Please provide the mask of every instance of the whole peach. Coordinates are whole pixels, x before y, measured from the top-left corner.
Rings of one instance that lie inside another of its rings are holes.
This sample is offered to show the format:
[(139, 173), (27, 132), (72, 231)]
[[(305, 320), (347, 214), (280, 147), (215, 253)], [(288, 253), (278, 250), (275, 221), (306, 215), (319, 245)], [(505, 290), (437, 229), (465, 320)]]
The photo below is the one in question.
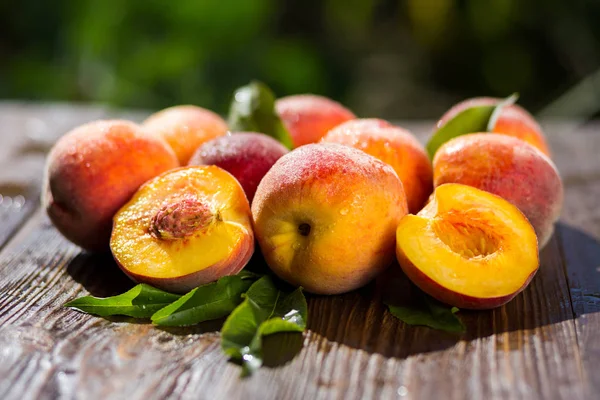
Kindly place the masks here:
[(356, 119), (344, 123), (331, 130), (322, 140), (324, 142), (345, 144), (361, 150), (392, 166), (403, 184), (407, 199), (409, 211), (416, 214), (422, 207), (433, 189), (433, 175), (431, 163), (424, 148), (410, 132), (402, 128), (393, 126), (385, 121), (372, 119)]
[(276, 101), (275, 106), (277, 112), (291, 136), (294, 148), (307, 144), (318, 142), (329, 130), (342, 123), (352, 119), (356, 118), (352, 112), (337, 102), (322, 96), (307, 94), (301, 95), (294, 95), (281, 98)]
[(200, 107), (189, 105), (181, 105), (168, 108), (160, 111), (152, 115), (145, 120), (143, 125), (149, 132), (162, 138), (172, 147), (181, 165), (186, 165), (193, 154), (198, 147), (205, 142), (212, 139), (226, 134), (228, 130), (226, 122), (217, 114), (209, 110)]
[[(548, 156), (551, 156), (549, 147), (544, 136), (542, 129), (530, 113), (516, 103), (503, 108), (499, 115), (492, 133), (499, 133), (516, 137), (525, 141), (534, 146)], [(464, 110), (470, 107), (492, 105), (496, 104), (502, 99), (487, 97), (477, 97), (462, 101), (454, 106), (443, 115), (436, 125), (439, 128), (459, 113)]]
[(230, 173), (240, 182), (249, 201), (252, 202), (259, 182), (276, 161), (289, 151), (283, 145), (274, 139), (264, 134), (249, 132), (242, 132), (220, 137), (207, 142), (199, 147), (190, 160), (189, 165), (217, 165)]
[(328, 143), (302, 146), (279, 159), (259, 184), (252, 206), (255, 234), (267, 264), (281, 278), (294, 285), (301, 285), (309, 292), (321, 294), (335, 294), (353, 290), (367, 283), (391, 263), (395, 253), (395, 231), (400, 220), (408, 211), (402, 184), (390, 166), (363, 152), (348, 146)]
[(447, 183), (458, 183), (472, 186), (500, 196), (517, 206), (525, 215), (533, 226), (538, 237), (540, 249), (544, 246), (552, 235), (554, 223), (559, 217), (563, 201), (563, 186), (558, 172), (552, 161), (538, 149), (515, 137), (485, 133), (478, 133), (460, 136), (447, 142), (437, 151), (433, 162), (435, 187)]
[(72, 242), (89, 251), (99, 251), (108, 250), (113, 215), (121, 208), (144, 182), (165, 171), (178, 166), (178, 162), (176, 156), (166, 143), (145, 133), (139, 126), (129, 121), (109, 120), (92, 122), (74, 129), (59, 139), (48, 155), (42, 203), (50, 218), (59, 231)]

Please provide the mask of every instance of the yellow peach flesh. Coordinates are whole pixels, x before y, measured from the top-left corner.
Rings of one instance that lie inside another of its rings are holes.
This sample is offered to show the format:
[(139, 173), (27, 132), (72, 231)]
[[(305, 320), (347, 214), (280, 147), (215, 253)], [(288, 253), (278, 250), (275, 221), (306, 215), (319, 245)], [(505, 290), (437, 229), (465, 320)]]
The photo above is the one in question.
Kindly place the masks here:
[[(115, 216), (111, 247), (113, 254), (120, 265), (131, 275), (148, 277), (152, 279), (166, 279), (182, 277), (231, 261), (231, 255), (240, 252), (239, 256), (247, 260), (237, 260), (241, 265), (237, 270), (244, 266), (252, 252), (246, 252), (246, 241), (253, 241), (248, 203), (240, 185), (231, 175), (215, 166), (183, 168), (166, 173), (145, 184), (134, 196)], [(176, 205), (189, 198), (196, 199), (210, 215), (201, 216), (203, 223), (180, 237), (159, 237), (156, 232), (156, 215), (167, 205)], [(225, 269), (229, 266), (221, 265)]]
[(518, 209), (501, 198), (483, 191), (462, 185), (454, 184), (446, 184), (437, 188), (433, 200), (417, 215), (408, 215), (401, 220), (397, 233), (397, 244), (399, 253), (422, 273), (438, 285), (447, 290), (461, 295), (479, 299), (493, 299), (512, 295), (520, 291), (538, 267), (537, 239), (533, 228)]

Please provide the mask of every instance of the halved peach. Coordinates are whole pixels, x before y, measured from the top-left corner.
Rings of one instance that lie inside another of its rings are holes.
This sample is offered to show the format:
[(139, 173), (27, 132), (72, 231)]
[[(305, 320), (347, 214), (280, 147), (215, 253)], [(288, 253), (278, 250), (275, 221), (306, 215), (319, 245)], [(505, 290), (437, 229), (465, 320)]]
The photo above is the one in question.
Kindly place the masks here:
[(416, 215), (407, 215), (401, 220), (397, 230), (397, 258), (404, 272), (418, 287), (433, 297), (447, 304), (468, 309), (489, 309), (505, 304), (526, 287), (535, 274), (539, 266), (537, 238), (534, 229), (518, 208), (500, 197), (469, 186), (458, 184), (445, 184), (436, 188), (431, 201)]
[(214, 281), (223, 276), (236, 274), (246, 265), (254, 251), (254, 236), (251, 227), (251, 217), (249, 204), (241, 186), (234, 177), (224, 170), (215, 166), (199, 166), (174, 169), (145, 183), (128, 203), (115, 215), (110, 247), (115, 259), (123, 271), (136, 282), (147, 283), (170, 292), (186, 292), (200, 285)]

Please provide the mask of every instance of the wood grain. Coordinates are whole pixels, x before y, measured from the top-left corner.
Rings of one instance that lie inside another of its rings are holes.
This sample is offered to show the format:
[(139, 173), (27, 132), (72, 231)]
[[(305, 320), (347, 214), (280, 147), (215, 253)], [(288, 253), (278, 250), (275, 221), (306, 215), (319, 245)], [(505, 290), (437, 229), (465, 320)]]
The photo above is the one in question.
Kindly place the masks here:
[[(279, 366), (263, 368), (252, 378), (240, 380), (238, 367), (228, 362), (221, 352), (218, 333), (219, 322), (183, 329), (159, 329), (141, 321), (125, 318), (100, 319), (60, 307), (68, 300), (87, 293), (102, 296), (120, 293), (132, 285), (117, 268), (109, 255), (87, 255), (61, 237), (35, 202), (13, 227), (0, 223), (0, 238), (9, 238), (0, 254), (0, 399), (102, 398), (153, 399), (167, 398), (233, 399), (472, 398), (522, 399), (545, 398), (587, 399), (598, 390), (598, 341), (594, 337), (599, 328), (597, 303), (593, 294), (600, 290), (598, 275), (588, 265), (599, 266), (597, 241), (600, 225), (593, 201), (600, 195), (600, 184), (592, 178), (600, 173), (600, 166), (573, 167), (571, 159), (595, 159), (594, 146), (600, 145), (599, 137), (571, 131), (566, 145), (560, 132), (549, 131), (557, 162), (568, 183), (567, 196), (563, 224), (541, 255), (542, 266), (530, 286), (505, 307), (489, 312), (460, 312), (469, 329), (462, 335), (453, 335), (425, 328), (407, 326), (392, 317), (378, 300), (390, 287), (399, 292), (410, 290), (397, 267), (375, 282), (358, 291), (339, 296), (309, 296), (309, 328), (304, 336), (287, 334), (268, 338), (268, 363)], [(106, 109), (6, 105), (0, 107), (0, 124), (9, 108), (15, 136), (26, 137), (28, 119), (38, 120), (37, 149), (29, 151), (36, 160), (20, 178), (6, 173), (0, 182), (18, 181), (33, 192), (39, 180), (45, 149), (64, 131), (89, 119), (116, 115)], [(412, 124), (406, 126), (424, 137), (432, 124)], [(11, 137), (13, 149), (33, 147)], [(10, 159), (18, 160), (21, 152), (10, 150)], [(280, 363), (300, 350), (285, 366)]]
[(551, 136), (553, 140), (552, 146), (560, 150), (555, 157), (559, 169), (566, 172), (564, 176), (566, 195), (561, 222), (557, 228), (557, 234), (560, 238), (562, 255), (564, 259), (574, 314), (579, 348), (586, 377), (588, 393), (592, 397), (600, 392), (600, 373), (596, 372), (600, 361), (600, 287), (600, 209), (598, 201), (600, 197), (600, 159), (597, 155), (600, 150), (600, 138), (598, 134), (598, 123), (578, 128), (578, 140), (572, 140), (572, 136), (557, 133)]

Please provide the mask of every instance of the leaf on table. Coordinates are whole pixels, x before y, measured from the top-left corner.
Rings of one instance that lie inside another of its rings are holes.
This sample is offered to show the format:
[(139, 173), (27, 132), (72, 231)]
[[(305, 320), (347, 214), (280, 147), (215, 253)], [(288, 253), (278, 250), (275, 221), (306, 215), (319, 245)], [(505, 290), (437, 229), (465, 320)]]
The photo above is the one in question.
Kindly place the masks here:
[(491, 132), (496, 124), (499, 115), (503, 107), (514, 104), (519, 96), (515, 93), (505, 99), (498, 101), (498, 103), (490, 105), (482, 105), (470, 107), (463, 110), (457, 114), (434, 132), (426, 145), (426, 148), (430, 158), (432, 160), (436, 152), (443, 144), (456, 137), (470, 133)]
[(218, 281), (207, 284), (194, 289), (174, 302), (156, 312), (151, 319), (154, 324), (162, 326), (182, 326), (193, 325), (202, 322), (222, 318), (230, 314), (243, 300), (242, 296), (259, 277), (259, 275), (246, 271), (242, 271), (237, 275), (221, 277)]
[(413, 291), (414, 300), (411, 304), (401, 305), (393, 305), (387, 302), (386, 303), (392, 315), (409, 325), (418, 325), (427, 326), (431, 328), (451, 332), (465, 332), (465, 326), (456, 314), (459, 310), (458, 308), (445, 305), (422, 292)]
[(253, 284), (245, 295), (245, 299), (230, 315), (225, 322), (221, 332), (223, 351), (231, 358), (242, 363), (243, 375), (249, 375), (263, 364), (262, 337), (268, 335), (280, 332), (303, 332), (306, 326), (307, 314), (307, 304), (301, 288), (288, 292), (281, 291), (269, 276), (264, 276)]
[(228, 123), (230, 131), (247, 131), (260, 132), (269, 135), (280, 142), (290, 150), (293, 146), (291, 137), (280, 118), (275, 109), (275, 95), (263, 82), (253, 81), (249, 84), (239, 88), (234, 92), (233, 98), (229, 110)]
[(157, 311), (169, 304), (179, 299), (180, 295), (169, 293), (145, 284), (139, 284), (128, 291), (119, 295), (105, 298), (101, 298), (90, 296), (86, 296), (70, 301), (63, 306), (73, 308), (86, 313), (97, 315), (103, 317), (117, 315), (123, 315), (138, 318), (149, 318)]

